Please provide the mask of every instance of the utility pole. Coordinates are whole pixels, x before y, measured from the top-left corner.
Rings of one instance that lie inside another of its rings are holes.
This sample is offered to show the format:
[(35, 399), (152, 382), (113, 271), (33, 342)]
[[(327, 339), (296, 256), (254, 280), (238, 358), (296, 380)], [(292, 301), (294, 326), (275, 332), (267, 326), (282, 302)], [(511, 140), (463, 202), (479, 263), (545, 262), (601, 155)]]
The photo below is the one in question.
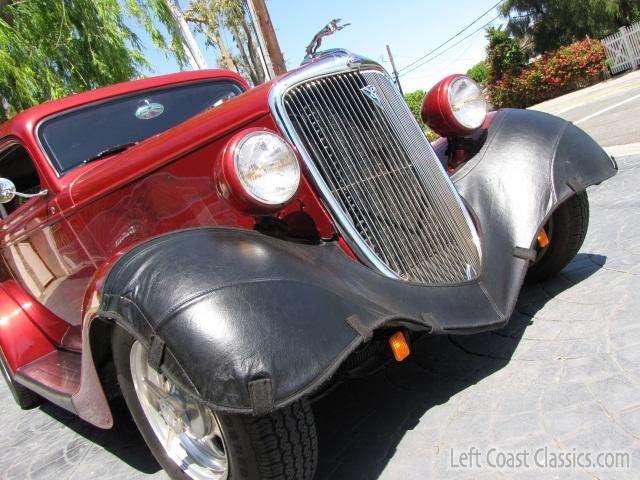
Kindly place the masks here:
[(392, 66), (392, 69), (395, 80), (395, 82), (401, 94), (404, 95), (402, 89), (400, 82), (398, 73), (395, 64), (389, 45), (386, 45), (387, 52)]
[(254, 25), (255, 25), (259, 43), (267, 64), (269, 75), (272, 78), (287, 71), (286, 67), (268, 11), (264, 0), (248, 0), (249, 7)]
[(179, 5), (176, 0), (164, 0), (180, 32), (183, 49), (191, 66), (195, 70), (204, 69), (208, 68), (205, 60), (190, 30)]

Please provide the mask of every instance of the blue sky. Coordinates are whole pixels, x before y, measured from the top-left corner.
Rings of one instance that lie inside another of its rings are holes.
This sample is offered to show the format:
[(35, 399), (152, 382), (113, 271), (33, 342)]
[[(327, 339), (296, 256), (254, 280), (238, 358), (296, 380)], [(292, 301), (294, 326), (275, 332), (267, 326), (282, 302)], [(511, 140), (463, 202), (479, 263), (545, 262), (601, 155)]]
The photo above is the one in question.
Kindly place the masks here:
[[(498, 0), (458, 0), (452, 1), (390, 0), (320, 0), (314, 1), (268, 0), (267, 4), (281, 48), (288, 66), (293, 67), (299, 64), (303, 57), (305, 47), (317, 31), (333, 18), (340, 18), (350, 26), (323, 41), (322, 48), (343, 47), (381, 62), (390, 70), (385, 47), (389, 43), (399, 70), (436, 47), (489, 9)], [(401, 77), (401, 83), (406, 93), (420, 88), (427, 89), (441, 78), (452, 73), (463, 72), (485, 57), (486, 40), (483, 31), (479, 31), (450, 50), (422, 67)], [(146, 46), (146, 53), (153, 67), (152, 75), (177, 71), (178, 67), (172, 59), (168, 59), (153, 47), (147, 37), (139, 32)], [(497, 10), (491, 10), (485, 17), (447, 46), (453, 45), (496, 16)], [(197, 38), (210, 67), (215, 67), (216, 52), (210, 48), (205, 48), (202, 38)], [(180, 0), (181, 6), (186, 7), (188, 0)], [(495, 20), (493, 24), (498, 25), (501, 20)]]

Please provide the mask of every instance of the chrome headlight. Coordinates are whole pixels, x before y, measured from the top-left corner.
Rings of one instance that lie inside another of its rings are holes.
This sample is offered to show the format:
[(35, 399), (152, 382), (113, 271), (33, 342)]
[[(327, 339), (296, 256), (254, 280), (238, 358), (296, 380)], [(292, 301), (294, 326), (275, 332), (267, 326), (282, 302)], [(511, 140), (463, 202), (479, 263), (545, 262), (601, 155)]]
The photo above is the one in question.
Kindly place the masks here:
[(487, 111), (487, 106), (480, 87), (477, 83), (468, 77), (464, 76), (459, 76), (450, 83), (448, 94), (448, 99), (451, 110), (457, 122), (464, 127), (470, 129), (477, 129), (482, 125), (486, 117)]
[(299, 163), (293, 150), (288, 143), (274, 133), (267, 131), (253, 131), (239, 141), (235, 150), (233, 164), (237, 179), (248, 196), (262, 204), (270, 206), (283, 205), (292, 199), (299, 187), (301, 175)]

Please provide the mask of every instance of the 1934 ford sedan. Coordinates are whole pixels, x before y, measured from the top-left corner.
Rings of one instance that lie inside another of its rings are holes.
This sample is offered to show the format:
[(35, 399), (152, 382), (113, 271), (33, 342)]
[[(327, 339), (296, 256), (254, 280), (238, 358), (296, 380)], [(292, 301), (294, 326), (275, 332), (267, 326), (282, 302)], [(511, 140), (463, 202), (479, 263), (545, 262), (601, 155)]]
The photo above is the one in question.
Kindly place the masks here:
[(560, 119), (534, 111), (502, 110), (488, 115), (478, 87), (467, 76), (449, 76), (430, 91), (423, 104), (423, 118), (444, 137), (431, 146), (390, 79), (379, 65), (340, 49), (323, 55), (267, 84), (252, 89), (235, 73), (214, 70), (182, 73), (116, 85), (44, 104), (23, 112), (0, 127), (0, 196), (2, 265), (0, 282), (0, 346), (3, 373), (18, 404), (27, 409), (44, 397), (102, 429), (113, 426), (108, 399), (122, 394), (147, 444), (173, 479), (271, 478), (310, 479), (314, 474), (318, 447), (310, 402), (339, 376), (345, 378), (409, 356), (411, 340), (420, 335), (465, 334), (498, 328), (507, 323), (524, 280), (536, 281), (555, 274), (574, 256), (583, 241), (588, 221), (587, 187), (615, 175), (615, 162), (584, 132)]

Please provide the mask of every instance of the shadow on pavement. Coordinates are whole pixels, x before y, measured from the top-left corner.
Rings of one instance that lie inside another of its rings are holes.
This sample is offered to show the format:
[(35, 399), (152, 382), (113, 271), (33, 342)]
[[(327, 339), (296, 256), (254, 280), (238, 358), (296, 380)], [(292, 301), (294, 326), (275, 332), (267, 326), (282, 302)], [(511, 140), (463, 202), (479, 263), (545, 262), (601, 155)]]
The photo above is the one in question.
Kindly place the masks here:
[[(450, 397), (506, 366), (534, 315), (548, 301), (563, 291), (590, 276), (604, 265), (607, 257), (591, 254), (578, 254), (572, 263), (557, 277), (544, 283), (523, 287), (515, 310), (508, 325), (500, 330), (475, 335), (472, 344), (481, 347), (469, 349), (469, 342), (459, 343), (459, 337), (443, 336), (424, 337), (412, 345), (412, 354), (404, 363), (391, 365), (371, 377), (347, 381), (314, 404), (320, 449), (318, 479), (375, 479), (381, 474), (405, 433), (415, 427), (426, 412), (435, 406), (446, 403)], [(42, 404), (41, 410), (82, 436), (99, 445), (138, 471), (149, 474), (157, 472), (160, 468), (145, 444), (130, 416), (123, 399), (113, 401), (115, 424), (113, 430), (100, 430), (50, 403)]]
[(114, 418), (114, 427), (109, 430), (99, 429), (85, 422), (75, 415), (48, 402), (43, 403), (40, 409), (45, 413), (90, 441), (100, 446), (110, 453), (140, 472), (148, 474), (158, 472), (161, 468), (147, 447), (134, 422), (122, 397), (112, 401), (111, 405)]
[(392, 364), (374, 376), (346, 382), (314, 404), (320, 449), (318, 479), (376, 479), (383, 471), (405, 433), (417, 426), (422, 416), (433, 407), (445, 403), (454, 395), (506, 366), (510, 360), (527, 327), (532, 324), (535, 313), (556, 295), (592, 275), (604, 265), (607, 257), (590, 254), (578, 254), (569, 266), (557, 278), (535, 285), (525, 286), (521, 292), (516, 309), (508, 324), (500, 330), (473, 335), (462, 342), (455, 336), (425, 336), (412, 345), (412, 355), (402, 364)]

